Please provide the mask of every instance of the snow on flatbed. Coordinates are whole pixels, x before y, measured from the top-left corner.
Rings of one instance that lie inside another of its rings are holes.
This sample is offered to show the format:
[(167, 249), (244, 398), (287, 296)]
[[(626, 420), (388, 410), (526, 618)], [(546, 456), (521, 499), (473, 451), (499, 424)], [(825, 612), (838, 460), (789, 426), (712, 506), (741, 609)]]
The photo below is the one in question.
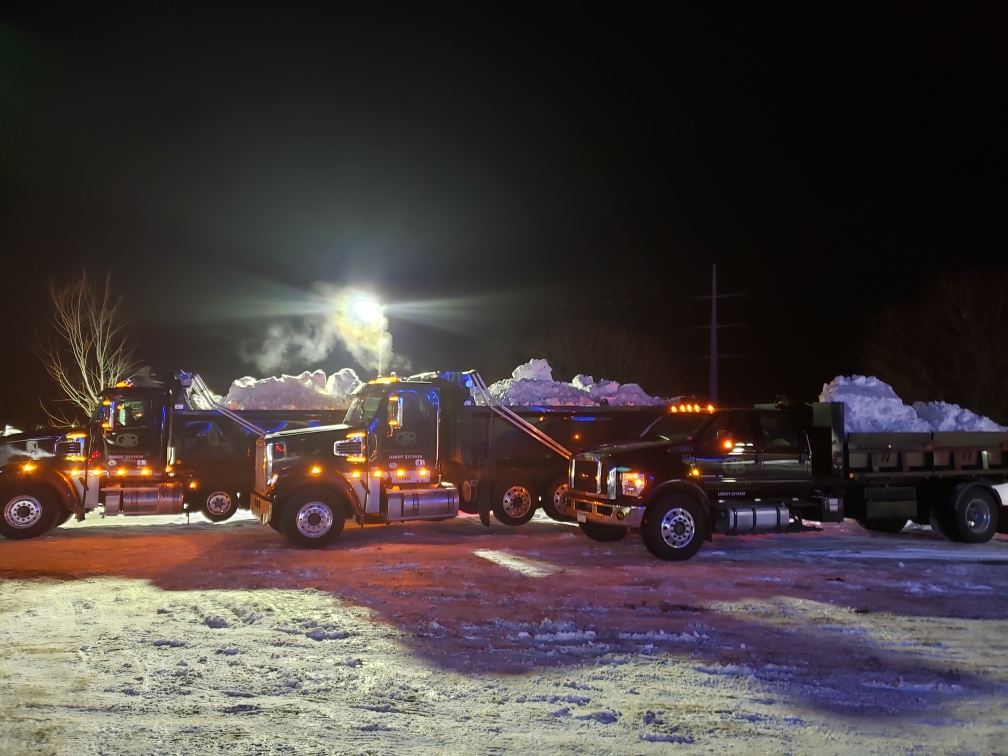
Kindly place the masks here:
[(635, 537), (613, 544), (593, 544), (572, 527), (538, 519), (523, 528), (483, 527), (472, 517), (438, 523), (348, 528), (334, 545), (320, 552), (292, 550), (280, 536), (250, 519), (185, 526), (119, 518), (120, 527), (65, 526), (34, 542), (0, 541), (0, 749), (1, 753), (615, 753), (999, 753), (1007, 750), (1008, 642), (1008, 572), (970, 557), (1008, 558), (1008, 540), (964, 550), (921, 529), (895, 537), (866, 535), (850, 522), (801, 533), (716, 539), (687, 564), (654, 561)]

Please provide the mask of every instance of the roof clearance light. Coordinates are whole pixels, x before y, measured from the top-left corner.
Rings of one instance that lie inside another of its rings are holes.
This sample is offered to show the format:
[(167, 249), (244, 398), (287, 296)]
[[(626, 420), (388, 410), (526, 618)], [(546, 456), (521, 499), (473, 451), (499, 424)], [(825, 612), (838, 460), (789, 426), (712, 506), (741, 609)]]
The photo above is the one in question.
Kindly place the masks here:
[(714, 407), (712, 404), (708, 404), (707, 409), (708, 412), (712, 412), (714, 411)]
[(78, 431), (67, 434), (66, 439), (81, 439), (86, 438), (87, 434), (85, 432)]
[(677, 408), (674, 406), (671, 407), (671, 412), (674, 413), (678, 412), (677, 411)]
[(382, 477), (382, 471), (380, 470), (374, 470), (372, 474), (374, 478), (378, 479)]

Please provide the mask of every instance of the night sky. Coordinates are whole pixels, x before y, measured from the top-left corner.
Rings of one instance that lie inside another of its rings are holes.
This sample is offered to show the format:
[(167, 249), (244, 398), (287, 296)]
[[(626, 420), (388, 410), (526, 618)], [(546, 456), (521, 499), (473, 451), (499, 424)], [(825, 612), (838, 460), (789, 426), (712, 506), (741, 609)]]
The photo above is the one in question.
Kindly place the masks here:
[[(706, 337), (707, 303), (686, 298), (709, 293), (711, 265), (717, 263), (721, 290), (749, 295), (723, 304), (724, 321), (749, 325), (723, 334), (722, 403), (769, 401), (778, 393), (809, 401), (832, 376), (857, 370), (868, 317), (883, 304), (908, 297), (938, 270), (1004, 260), (1008, 246), (1008, 5), (963, 3), (852, 4), (639, 6), (476, 4), (68, 4), (0, 4), (0, 242), (4, 312), (0, 424), (41, 421), (40, 396), (54, 395), (31, 346), (48, 321), (47, 284), (81, 270), (110, 271), (135, 318), (133, 328), (146, 362), (198, 370), (217, 391), (255, 368), (241, 357), (269, 325), (297, 313), (315, 282), (359, 286), (388, 302), (395, 347), (417, 370), (478, 368), (495, 379), (541, 329), (591, 315), (659, 337), (682, 366), (682, 391), (706, 393)], [(355, 366), (339, 351), (319, 365), (289, 364), (285, 370)]]

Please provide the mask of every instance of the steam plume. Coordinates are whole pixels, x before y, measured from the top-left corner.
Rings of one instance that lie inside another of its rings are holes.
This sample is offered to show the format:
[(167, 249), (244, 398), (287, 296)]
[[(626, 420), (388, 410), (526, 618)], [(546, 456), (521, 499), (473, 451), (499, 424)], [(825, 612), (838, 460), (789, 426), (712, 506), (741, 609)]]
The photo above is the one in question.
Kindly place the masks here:
[(338, 345), (344, 347), (361, 367), (369, 370), (386, 371), (394, 367), (409, 367), (409, 361), (393, 354), (391, 336), (383, 309), (369, 294), (354, 288), (339, 288), (320, 283), (314, 286), (313, 298), (319, 302), (319, 313), (305, 316), (300, 325), (275, 323), (269, 327), (259, 348), (244, 355), (246, 360), (253, 363), (264, 373), (270, 373), (286, 365), (314, 365), (326, 358)]

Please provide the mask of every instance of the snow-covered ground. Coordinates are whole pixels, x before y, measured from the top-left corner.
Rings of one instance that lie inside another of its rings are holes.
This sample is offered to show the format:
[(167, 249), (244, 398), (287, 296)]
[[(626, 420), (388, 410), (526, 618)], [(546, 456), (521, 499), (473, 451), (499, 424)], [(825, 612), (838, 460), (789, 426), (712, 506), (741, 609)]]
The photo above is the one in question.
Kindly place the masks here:
[(922, 432), (926, 433), (944, 431), (984, 431), (991, 432), (1008, 430), (986, 417), (980, 416), (955, 404), (940, 402), (916, 402), (911, 406), (906, 405), (890, 385), (873, 376), (854, 375), (850, 377), (838, 376), (824, 386), (819, 398), (823, 402), (842, 402), (845, 406), (845, 432)]
[(691, 562), (671, 565), (653, 560), (635, 536), (614, 544), (594, 544), (572, 527), (538, 519), (523, 528), (483, 527), (472, 517), (447, 522), (347, 529), (333, 546), (320, 552), (292, 550), (279, 535), (251, 520), (185, 525), (148, 524), (161, 518), (114, 519), (121, 527), (67, 525), (38, 541), (0, 543), (0, 753), (7, 754), (493, 753), (716, 754), (1004, 753), (1008, 748), (1008, 572), (1008, 540), (970, 548), (938, 540), (924, 529), (894, 537), (866, 535), (853, 524), (826, 525), (824, 532), (734, 538), (718, 536)]

